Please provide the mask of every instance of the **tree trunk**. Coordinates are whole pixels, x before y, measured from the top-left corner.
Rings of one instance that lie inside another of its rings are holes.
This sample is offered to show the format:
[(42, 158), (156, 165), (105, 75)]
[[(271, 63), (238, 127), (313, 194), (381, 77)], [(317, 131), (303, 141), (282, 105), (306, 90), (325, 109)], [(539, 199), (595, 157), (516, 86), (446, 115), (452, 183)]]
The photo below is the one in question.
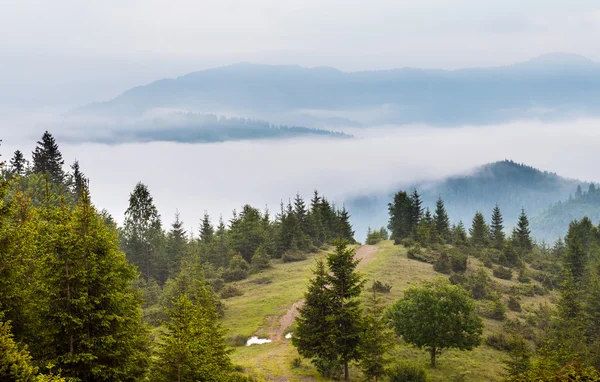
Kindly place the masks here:
[(344, 378), (347, 382), (349, 379), (349, 374), (348, 361), (344, 361)]
[(178, 382), (181, 382), (181, 361), (179, 356), (178, 359)]
[(430, 351), (431, 359), (431, 367), (434, 368), (436, 367), (436, 348), (432, 348)]
[[(69, 268), (68, 263), (65, 263), (66, 276), (67, 296), (67, 312), (69, 316), (71, 315), (70, 302), (70, 287)], [(69, 326), (69, 333), (70, 331), (69, 340), (69, 350), (71, 355), (73, 355), (74, 351), (74, 342), (73, 335), (71, 331), (71, 328)]]

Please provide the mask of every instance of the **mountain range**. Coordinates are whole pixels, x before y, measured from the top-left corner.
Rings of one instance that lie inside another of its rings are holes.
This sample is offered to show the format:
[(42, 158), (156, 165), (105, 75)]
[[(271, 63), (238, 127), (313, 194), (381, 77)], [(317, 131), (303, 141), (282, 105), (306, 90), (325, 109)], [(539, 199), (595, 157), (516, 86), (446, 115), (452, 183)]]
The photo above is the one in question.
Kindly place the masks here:
[(356, 126), (379, 124), (397, 124), (422, 123), (444, 126), (467, 124), (487, 124), (526, 118), (552, 119), (573, 116), (596, 116), (600, 114), (596, 101), (600, 95), (600, 64), (581, 56), (555, 53), (538, 57), (526, 62), (500, 67), (442, 70), (407, 68), (373, 71), (345, 72), (329, 67), (304, 68), (299, 66), (278, 66), (243, 63), (190, 73), (177, 78), (159, 80), (146, 85), (133, 88), (110, 100), (81, 107), (73, 113), (100, 116), (138, 116), (156, 108), (181, 109), (197, 112), (265, 119), (275, 124), (300, 125), (316, 128), (335, 125)]

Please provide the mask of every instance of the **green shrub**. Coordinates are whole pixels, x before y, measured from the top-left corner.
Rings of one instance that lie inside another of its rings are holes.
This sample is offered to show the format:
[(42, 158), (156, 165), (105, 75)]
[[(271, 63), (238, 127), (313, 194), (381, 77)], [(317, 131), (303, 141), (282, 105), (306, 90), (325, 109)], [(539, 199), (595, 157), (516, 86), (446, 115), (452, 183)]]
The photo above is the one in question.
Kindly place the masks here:
[(239, 254), (233, 257), (228, 266), (223, 273), (223, 277), (224, 281), (228, 282), (237, 281), (245, 279), (248, 275), (249, 265)]
[(452, 271), (457, 272), (457, 273), (466, 271), (468, 262), (468, 256), (464, 253), (455, 251), (451, 254), (450, 258), (451, 258)]
[(450, 259), (447, 253), (446, 252), (442, 252), (436, 261), (435, 261), (433, 266), (434, 270), (440, 273), (447, 274), (451, 273), (452, 268), (452, 264)]
[(389, 377), (391, 382), (425, 382), (428, 380), (426, 372), (423, 367), (410, 362), (403, 361), (396, 364), (392, 366), (388, 372)]
[(343, 369), (343, 365), (339, 361), (335, 360), (330, 360), (318, 358), (312, 360), (312, 362), (315, 366), (320, 374), (326, 378), (337, 379), (342, 373)]
[(508, 301), (507, 304), (508, 308), (512, 311), (516, 312), (520, 312), (522, 311), (520, 302), (519, 301), (516, 296), (510, 296)]
[(302, 365), (302, 358), (300, 357), (295, 357), (292, 361), (290, 366), (291, 366), (292, 369), (296, 369), (301, 367)]
[(407, 254), (407, 258), (427, 263), (431, 263), (435, 260), (433, 258), (424, 252), (421, 248), (419, 244), (415, 244), (414, 246), (408, 249)]
[(391, 289), (392, 289), (392, 285), (375, 280), (373, 283), (371, 290), (372, 290), (379, 293), (390, 293)]
[(221, 289), (220, 296), (222, 299), (226, 299), (234, 297), (243, 295), (243, 294), (242, 290), (233, 285), (229, 284), (230, 285), (226, 285), (222, 290)]
[(511, 351), (511, 346), (510, 339), (507, 335), (502, 332), (494, 333), (487, 336), (485, 342), (487, 345), (501, 351)]
[(512, 271), (510, 268), (502, 267), (504, 266), (499, 266), (493, 270), (493, 275), (498, 278), (507, 280), (511, 280), (512, 278)]
[(251, 272), (256, 273), (262, 270), (266, 269), (271, 268), (270, 257), (266, 251), (262, 247), (256, 248), (256, 250), (252, 258), (251, 257), (250, 270)]
[(288, 251), (283, 254), (282, 259), (284, 263), (302, 261), (307, 259), (307, 257), (305, 253), (298, 251)]
[(518, 278), (518, 282), (523, 283), (530, 283), (531, 281), (531, 276), (530, 278), (525, 270), (526, 269), (521, 268), (519, 271)]
[(501, 321), (506, 318), (506, 308), (504, 304), (498, 299), (495, 300), (482, 302), (479, 306), (479, 314), (484, 317), (495, 320)]
[(231, 338), (229, 342), (232, 347), (240, 347), (245, 346), (249, 338), (248, 336), (239, 334)]
[(542, 286), (536, 284), (533, 285), (533, 290), (536, 295), (542, 296), (547, 294), (548, 293), (547, 289)]

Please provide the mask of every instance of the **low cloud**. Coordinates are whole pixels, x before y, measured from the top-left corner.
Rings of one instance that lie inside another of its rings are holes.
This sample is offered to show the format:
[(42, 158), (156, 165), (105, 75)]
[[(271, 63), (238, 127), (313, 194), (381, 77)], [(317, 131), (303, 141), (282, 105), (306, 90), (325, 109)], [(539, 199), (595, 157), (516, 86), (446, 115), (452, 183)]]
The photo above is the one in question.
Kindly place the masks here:
[[(216, 222), (220, 213), (228, 220), (232, 210), (248, 203), (262, 208), (267, 204), (273, 213), (277, 212), (282, 199), (286, 202), (298, 192), (308, 199), (315, 188), (339, 203), (352, 196), (385, 192), (416, 181), (441, 179), (450, 175), (470, 171), (473, 167), (492, 161), (511, 159), (565, 176), (592, 181), (600, 180), (596, 158), (600, 140), (600, 131), (597, 120), (579, 120), (566, 123), (547, 123), (527, 121), (485, 127), (471, 126), (449, 129), (426, 126), (388, 126), (350, 130), (356, 139), (304, 138), (281, 140), (230, 142), (207, 144), (152, 143), (112, 145), (58, 143), (67, 162), (78, 159), (84, 172), (90, 177), (93, 200), (101, 208), (105, 208), (120, 222), (127, 206), (129, 194), (138, 181), (148, 184), (165, 223), (169, 224), (177, 209), (188, 226), (196, 228), (203, 213), (206, 209)], [(24, 140), (5, 140), (2, 149), (5, 160), (16, 148), (28, 153), (35, 147), (35, 140), (23, 145)]]

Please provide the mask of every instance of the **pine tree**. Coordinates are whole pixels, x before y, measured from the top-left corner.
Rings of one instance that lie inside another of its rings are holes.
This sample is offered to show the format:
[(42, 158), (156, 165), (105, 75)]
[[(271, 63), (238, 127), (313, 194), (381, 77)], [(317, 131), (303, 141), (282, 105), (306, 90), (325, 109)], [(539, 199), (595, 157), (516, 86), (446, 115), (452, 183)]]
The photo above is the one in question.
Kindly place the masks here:
[(33, 154), (33, 171), (37, 173), (48, 174), (51, 180), (56, 183), (62, 183), (64, 179), (64, 175), (62, 167), (64, 162), (62, 155), (54, 138), (47, 130), (42, 136), (42, 140), (37, 142), (37, 146)]
[(300, 232), (304, 235), (308, 237), (310, 233), (310, 229), (307, 209), (304, 201), (298, 193), (296, 195), (294, 202), (294, 212), (296, 216), (297, 221), (299, 225)]
[(72, 173), (72, 191), (75, 197), (75, 201), (78, 201), (84, 189), (86, 181), (84, 174), (80, 170), (79, 162), (77, 160), (71, 165)]
[(419, 195), (418, 190), (414, 189), (410, 197), (412, 215), (411, 213), (411, 232), (414, 232), (418, 226), (420, 222), (423, 217), (423, 213), (422, 202)]
[(436, 208), (434, 216), (435, 228), (437, 233), (442, 239), (446, 243), (450, 242), (451, 237), (450, 228), (450, 220), (446, 211), (443, 200), (439, 197), (436, 203)]
[(491, 240), (495, 248), (499, 250), (503, 248), (505, 238), (503, 222), (503, 217), (500, 210), (499, 205), (498, 207), (497, 203), (493, 210), (491, 221)]
[(188, 244), (186, 232), (184, 228), (184, 224), (180, 219), (178, 210), (175, 215), (175, 221), (172, 223), (171, 228), (167, 235), (166, 245), (165, 274), (160, 278), (165, 280), (169, 277), (174, 277), (179, 271), (181, 261), (188, 251)]
[(485, 219), (482, 213), (478, 211), (475, 215), (473, 219), (472, 227), (470, 228), (469, 233), (471, 237), (471, 242), (475, 245), (484, 246), (487, 244), (489, 236), (489, 229), (485, 221)]
[(520, 215), (517, 226), (513, 232), (513, 242), (516, 248), (520, 250), (523, 254), (529, 252), (533, 249), (533, 243), (531, 237), (531, 232), (529, 226), (529, 221), (524, 209), (522, 209), (521, 215)]
[(169, 318), (163, 325), (166, 331), (158, 345), (158, 359), (155, 369), (156, 374), (160, 376), (160, 380), (184, 382), (209, 381), (213, 382), (228, 381), (232, 367), (224, 337), (225, 332), (218, 320), (219, 316), (215, 304), (215, 299), (211, 291), (202, 278), (191, 278), (183, 274), (171, 282), (175, 291), (174, 295), (168, 303), (166, 313)]
[(339, 234), (342, 239), (351, 243), (355, 243), (354, 234), (355, 233), (352, 229), (352, 226), (350, 222), (350, 216), (344, 205), (338, 213), (338, 217), (339, 221), (338, 225), (339, 229)]
[(395, 194), (392, 203), (388, 204), (389, 220), (388, 228), (391, 233), (391, 239), (395, 241), (396, 244), (399, 244), (401, 240), (407, 238), (412, 232), (412, 219), (413, 215), (412, 206), (410, 198), (405, 191), (400, 191)]
[(49, 348), (56, 352), (53, 361), (65, 377), (97, 381), (132, 380), (144, 377), (148, 365), (149, 335), (142, 323), (141, 299), (131, 285), (136, 276), (134, 268), (128, 264), (124, 254), (119, 251), (117, 232), (106, 225), (90, 202), (88, 191), (84, 190), (81, 201), (71, 214), (65, 207), (57, 211), (55, 237), (60, 239), (46, 243), (46, 249), (51, 255), (47, 280), (52, 306), (44, 320), (51, 332)]
[(366, 314), (363, 320), (364, 328), (359, 348), (360, 354), (359, 366), (365, 376), (370, 380), (374, 377), (376, 382), (386, 374), (387, 366), (390, 361), (388, 357), (388, 352), (393, 348), (395, 337), (394, 332), (389, 328), (387, 320), (383, 313), (384, 311), (380, 298), (377, 293), (375, 288), (373, 288)]
[[(212, 242), (214, 235), (214, 229), (210, 221), (210, 217), (206, 211), (205, 210), (203, 218), (201, 222), (200, 235), (200, 241), (207, 244)], [(220, 224), (221, 223), (223, 223), (221, 218)], [(222, 228), (223, 228), (224, 231), (224, 225)]]
[(33, 366), (31, 357), (26, 347), (20, 346), (14, 339), (11, 329), (10, 322), (2, 322), (2, 317), (0, 314), (0, 380), (3, 381), (30, 382), (34, 381), (38, 370)]
[(11, 170), (12, 170), (14, 174), (19, 175), (21, 176), (25, 174), (26, 165), (26, 161), (23, 154), (20, 150), (16, 150), (11, 160), (10, 161)]
[(457, 246), (467, 245), (467, 235), (465, 227), (462, 221), (459, 221), (458, 225), (455, 225), (452, 230), (452, 243)]
[(157, 278), (160, 273), (161, 247), (163, 236), (162, 226), (159, 214), (147, 186), (142, 183), (138, 183), (135, 187), (129, 198), (129, 206), (125, 213), (125, 219), (123, 229), (123, 247), (128, 258), (132, 263), (138, 266), (145, 276), (146, 281), (149, 281), (151, 277)]

